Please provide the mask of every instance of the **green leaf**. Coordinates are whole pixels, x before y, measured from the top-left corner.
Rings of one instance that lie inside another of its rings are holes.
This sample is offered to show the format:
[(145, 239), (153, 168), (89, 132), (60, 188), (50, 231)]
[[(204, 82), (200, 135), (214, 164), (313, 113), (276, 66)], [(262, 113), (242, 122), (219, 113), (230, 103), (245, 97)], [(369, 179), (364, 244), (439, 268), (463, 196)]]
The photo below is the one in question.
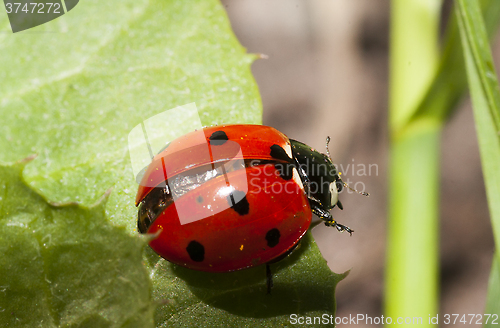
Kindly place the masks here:
[(94, 206), (87, 207), (77, 205), (53, 206), (27, 187), (21, 177), (25, 163), (12, 164), (0, 167), (0, 255), (0, 319), (3, 327), (54, 327), (59, 326), (78, 327), (82, 326), (103, 327), (153, 327), (151, 315), (154, 310), (149, 294), (150, 286), (145, 269), (142, 264), (142, 249), (145, 242), (137, 237), (132, 237), (125, 229), (114, 226), (105, 217), (105, 197)]
[[(161, 259), (150, 250), (147, 251), (154, 285), (154, 299), (161, 305), (155, 315), (160, 327), (176, 327), (195, 326), (201, 322), (207, 327), (260, 327), (285, 326), (290, 324), (291, 313), (301, 316), (326, 316), (334, 318), (335, 304), (335, 287), (347, 274), (339, 275), (331, 272), (309, 233), (301, 241), (301, 247), (287, 258), (271, 266), (274, 276), (274, 286), (270, 295), (266, 294), (265, 266), (229, 273), (210, 273), (196, 271), (172, 265)], [(325, 326), (320, 323), (312, 326)]]
[[(492, 262), (492, 266), (489, 279), (488, 293), (487, 298), (486, 307), (484, 311), (485, 314), (496, 314), (500, 316), (500, 270), (499, 265), (498, 258), (499, 257), (495, 256)], [(496, 327), (498, 320), (495, 321), (493, 317), (486, 323), (486, 317), (483, 321), (485, 327)]]
[[(118, 2), (87, 0), (56, 20), (16, 34), (4, 33), (0, 35), (0, 114), (2, 118), (0, 129), (0, 156), (2, 192), (0, 202), (1, 253), (0, 321), (14, 327), (36, 326), (101, 327), (149, 327), (155, 324), (184, 327), (201, 319), (218, 326), (288, 324), (290, 312), (302, 315), (335, 315), (334, 289), (344, 275), (332, 274), (311, 238), (306, 237), (301, 248), (286, 260), (272, 266), (275, 276), (275, 287), (271, 295), (266, 295), (264, 267), (224, 274), (207, 274), (177, 267), (161, 259), (147, 247), (144, 256), (140, 256), (146, 242), (135, 233), (137, 212), (134, 201), (137, 188), (128, 153), (128, 132), (146, 119), (180, 105), (195, 102), (203, 125), (230, 123), (260, 123), (262, 110), (257, 87), (250, 71), (250, 65), (256, 56), (248, 55), (232, 33), (226, 14), (218, 1), (195, 1), (125, 0)], [(38, 156), (27, 164), (12, 164), (34, 154)], [(179, 132), (187, 128), (175, 120), (173, 132)], [(7, 15), (1, 14), (0, 26), (8, 27)]]
[[(466, 93), (467, 89), (467, 79), (462, 49), (456, 15), (454, 11), (447, 25), (446, 35), (444, 39), (443, 50), (435, 76), (426, 93), (412, 117), (410, 118), (410, 122), (420, 120), (418, 119), (431, 120), (437, 122), (443, 122), (449, 118), (455, 111), (458, 103)], [(500, 20), (500, 2), (495, 0), (481, 0), (480, 3), (486, 26), (486, 30), (490, 39), (492, 39), (497, 31)]]
[[(126, 189), (122, 177), (128, 178), (128, 189), (131, 194), (135, 188), (131, 172), (125, 172), (130, 162), (128, 155), (127, 136), (131, 129), (149, 117), (180, 105), (196, 102), (203, 125), (227, 123), (259, 123), (261, 119), (261, 105), (257, 87), (248, 66), (256, 56), (247, 55), (232, 33), (226, 15), (220, 4), (214, 1), (198, 1), (187, 4), (181, 1), (163, 1), (125, 0), (118, 4), (107, 1), (86, 1), (64, 16), (33, 29), (10, 36), (1, 43), (0, 110), (2, 114), (2, 130), (0, 162), (12, 162), (37, 153), (38, 157), (26, 169), (24, 175), (28, 183), (48, 199), (55, 202), (77, 201), (86, 204), (92, 204), (109, 188), (118, 183), (117, 189)], [(5, 15), (2, 26), (7, 24)]]
[[(456, 9), (463, 48), (470, 91), (472, 99), (482, 165), (494, 239), (496, 246), (496, 260), (493, 265), (499, 264), (500, 226), (500, 171), (500, 92), (487, 35), (480, 9), (476, 0), (458, 0)], [(500, 281), (499, 277), (490, 277), (490, 291), (499, 289), (498, 282)], [(488, 309), (493, 310), (500, 314), (500, 308), (492, 309), (492, 304), (498, 303), (498, 294), (495, 301), (490, 292), (488, 302)], [(498, 270), (494, 267), (491, 273), (498, 274)]]

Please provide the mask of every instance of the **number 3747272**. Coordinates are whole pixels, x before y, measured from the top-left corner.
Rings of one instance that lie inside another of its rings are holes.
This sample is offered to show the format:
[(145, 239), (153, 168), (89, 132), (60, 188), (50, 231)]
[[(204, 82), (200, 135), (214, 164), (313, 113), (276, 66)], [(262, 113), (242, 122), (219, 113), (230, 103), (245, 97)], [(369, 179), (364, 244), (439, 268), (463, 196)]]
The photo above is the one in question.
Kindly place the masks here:
[(10, 3), (5, 3), (7, 13), (26, 13), (26, 14), (30, 13), (35, 14), (56, 13), (60, 13), (61, 8), (61, 4), (56, 2), (57, 3), (48, 3), (50, 2), (42, 3)]
[(498, 314), (465, 314), (461, 315), (457, 314), (443, 314), (443, 324), (447, 325), (448, 324), (469, 324), (467, 325), (474, 324), (480, 325), (485, 324), (499, 324), (498, 319)]

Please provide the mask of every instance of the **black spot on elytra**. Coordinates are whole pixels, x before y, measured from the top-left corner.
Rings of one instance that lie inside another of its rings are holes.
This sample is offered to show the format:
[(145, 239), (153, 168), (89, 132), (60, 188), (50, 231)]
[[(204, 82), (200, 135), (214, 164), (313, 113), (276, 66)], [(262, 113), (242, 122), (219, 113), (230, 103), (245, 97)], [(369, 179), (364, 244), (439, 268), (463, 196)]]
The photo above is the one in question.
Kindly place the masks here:
[(287, 180), (288, 180), (292, 179), (293, 175), (293, 169), (295, 166), (291, 164), (289, 164), (277, 163), (276, 165), (275, 163), (275, 168), (282, 179)]
[(276, 144), (275, 144), (270, 147), (270, 156), (278, 160), (282, 160), (284, 161), (291, 162), (292, 160), (288, 155), (284, 149), (280, 146)]
[(228, 139), (229, 141), (228, 137), (224, 131), (218, 130), (220, 131), (216, 131), (209, 137), (210, 143), (211, 145), (215, 145), (216, 146), (224, 144)]
[(227, 200), (230, 207), (234, 210), (240, 215), (245, 215), (249, 213), (249, 204), (245, 193), (241, 191), (236, 190), (232, 192), (231, 192), (229, 196), (227, 196)]
[(200, 204), (203, 202), (203, 197), (202, 196), (198, 196), (196, 199), (196, 202)]
[(186, 250), (188, 253), (191, 259), (192, 260), (196, 262), (203, 262), (205, 253), (204, 246), (198, 242), (194, 240), (190, 242), (186, 248)]
[(270, 229), (267, 233), (265, 238), (269, 247), (274, 247), (277, 245), (278, 245), (281, 235), (278, 229), (276, 228)]
[(278, 145), (275, 144), (270, 147), (271, 150), (270, 154), (272, 158), (283, 161), (287, 161), (288, 163), (292, 163), (293, 161), (283, 148), (279, 145)]

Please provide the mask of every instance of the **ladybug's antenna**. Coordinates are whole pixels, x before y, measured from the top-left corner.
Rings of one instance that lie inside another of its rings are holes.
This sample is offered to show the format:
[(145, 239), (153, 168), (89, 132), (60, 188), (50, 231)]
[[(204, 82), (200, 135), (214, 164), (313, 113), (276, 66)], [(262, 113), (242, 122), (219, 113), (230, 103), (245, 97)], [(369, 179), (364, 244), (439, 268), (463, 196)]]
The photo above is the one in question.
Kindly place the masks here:
[(341, 172), (339, 172), (339, 180), (342, 182), (343, 186), (351, 190), (352, 191), (364, 196), (369, 196), (369, 193), (363, 191), (359, 191), (353, 188), (352, 188), (345, 182), (340, 178)]
[(329, 146), (330, 141), (330, 137), (328, 136), (327, 135), (326, 142), (326, 152), (327, 156), (331, 159), (331, 158), (328, 146)]

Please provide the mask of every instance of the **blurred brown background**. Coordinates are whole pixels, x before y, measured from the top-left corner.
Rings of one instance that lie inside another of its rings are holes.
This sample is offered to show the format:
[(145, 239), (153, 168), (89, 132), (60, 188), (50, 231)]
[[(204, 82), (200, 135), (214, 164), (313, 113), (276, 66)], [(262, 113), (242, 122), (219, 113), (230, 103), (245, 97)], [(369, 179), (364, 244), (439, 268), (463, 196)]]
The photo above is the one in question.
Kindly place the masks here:
[[(365, 188), (372, 195), (368, 198), (354, 194), (342, 193), (341, 197), (345, 210), (334, 209), (332, 213), (339, 222), (349, 226), (356, 231), (352, 237), (321, 225), (313, 233), (320, 248), (331, 269), (338, 273), (351, 269), (350, 275), (337, 287), (338, 316), (365, 314), (373, 317), (382, 315), (387, 206), (388, 136), (387, 126), (389, 15), (389, 0), (223, 0), (236, 36), (249, 53), (265, 54), (268, 58), (257, 60), (251, 68), (260, 89), (264, 110), (264, 124), (275, 127), (290, 137), (301, 141), (324, 152), (326, 135), (333, 137), (330, 147), (334, 163), (343, 167), (344, 179), (356, 184), (357, 189)], [(441, 223), (441, 313), (458, 314), (483, 313), (485, 304), (488, 279), (494, 247), (490, 226), (472, 113), (469, 100), (465, 100), (445, 128), (442, 140)], [(374, 163), (378, 169), (364, 175), (358, 169)], [(444, 5), (443, 17), (449, 17), (450, 1)], [(498, 48), (494, 56), (499, 59)]]

